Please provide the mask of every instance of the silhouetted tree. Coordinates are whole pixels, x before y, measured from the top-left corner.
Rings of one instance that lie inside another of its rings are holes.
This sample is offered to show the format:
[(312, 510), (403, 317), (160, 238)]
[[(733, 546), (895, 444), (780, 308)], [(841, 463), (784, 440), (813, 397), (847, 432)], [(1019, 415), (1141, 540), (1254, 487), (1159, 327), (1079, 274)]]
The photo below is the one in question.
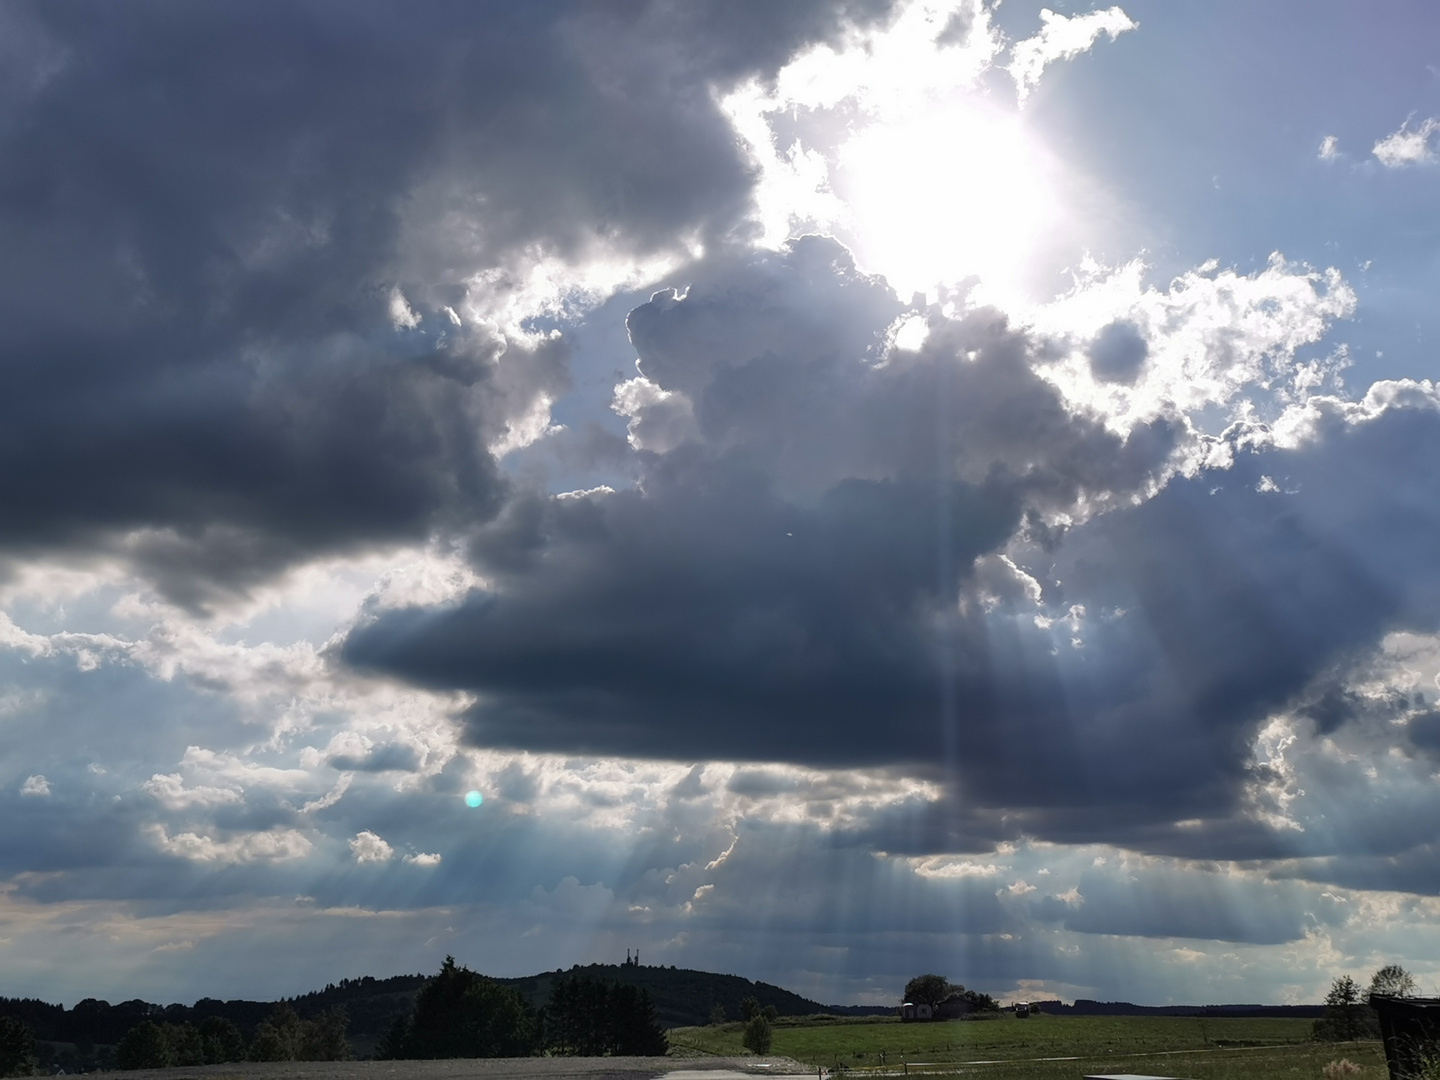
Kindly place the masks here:
[(528, 1056), (535, 1051), (538, 1041), (536, 1017), (517, 992), (456, 964), (453, 957), (447, 956), (439, 973), (420, 989), (407, 1028), (394, 1041), (388, 1036), (383, 1050), (395, 1050), (392, 1041), (399, 1042), (397, 1057), (416, 1058), (503, 1057)]
[(173, 1064), (169, 1044), (164, 1031), (159, 1024), (147, 1019), (136, 1024), (127, 1031), (117, 1047), (116, 1056), (116, 1066), (121, 1070), (163, 1068)]
[(708, 1022), (711, 1026), (717, 1026), (726, 1022), (726, 1014), (723, 1005), (716, 1003), (712, 1008), (709, 1015)]
[(585, 976), (570, 976), (554, 983), (545, 1012), (545, 1043), (554, 1053), (583, 1056), (621, 1055), (638, 1056), (660, 1056), (667, 1052), (668, 1044), (656, 1018), (654, 1006), (647, 991), (623, 983), (611, 986), (600, 980)]
[(299, 1058), (303, 1040), (303, 1028), (300, 1019), (291, 1006), (283, 1002), (276, 1005), (269, 1015), (257, 1025), (249, 1050), (249, 1057), (251, 1061), (266, 1062), (293, 1061)]
[(554, 1051), (565, 1055), (596, 1056), (605, 1054), (608, 1037), (609, 990), (603, 982), (589, 977), (576, 975), (561, 979), (554, 985), (546, 1010), (547, 1042)]
[(668, 1042), (657, 1020), (655, 1008), (647, 990), (628, 985), (616, 985), (609, 994), (609, 1049), (611, 1053), (627, 1056), (664, 1056), (668, 1050)]
[(199, 1027), (206, 1064), (216, 1064), (240, 1061), (245, 1059), (246, 1051), (244, 1040), (237, 1026), (228, 1018), (212, 1014), (204, 1019)]
[(16, 1017), (0, 1017), (0, 1077), (30, 1076), (37, 1063), (37, 1048), (34, 1033), (25, 1022)]
[[(968, 1002), (979, 1012), (996, 1012), (1000, 1011), (999, 1003), (991, 995), (957, 986), (956, 990), (961, 997)], [(1031, 1009), (1032, 1015), (1040, 1012), (1039, 1008), (1032, 1004)]]
[(308, 1061), (332, 1061), (349, 1060), (351, 1054), (346, 1035), (348, 1020), (345, 1006), (337, 1005), (302, 1023), (301, 1042), (298, 1059)]
[(937, 974), (924, 974), (913, 978), (906, 984), (902, 1000), (906, 1002), (922, 1003), (934, 1006), (947, 999), (952, 994), (952, 986), (945, 977)]
[(202, 1065), (206, 1063), (203, 1040), (199, 1031), (194, 1025), (187, 1021), (180, 1024), (166, 1023), (162, 1027), (169, 1050), (171, 1064), (178, 1066), (189, 1066)]
[(1417, 987), (1416, 981), (1412, 975), (1398, 964), (1390, 964), (1379, 969), (1373, 974), (1369, 988), (1369, 993), (1400, 997), (1413, 997)]
[(758, 1000), (753, 996), (747, 996), (741, 999), (740, 1006), (741, 1015), (743, 1020), (748, 1021), (760, 1012), (760, 1006)]
[(377, 1047), (375, 1058), (382, 1060), (392, 1060), (403, 1059), (406, 1055), (407, 1044), (410, 1036), (410, 1016), (408, 1012), (395, 1017)]
[(1325, 999), (1323, 1016), (1314, 1023), (1313, 1034), (1316, 1039), (1330, 1041), (1347, 1041), (1366, 1038), (1373, 1034), (1367, 1008), (1361, 1001), (1360, 987), (1351, 976), (1345, 975), (1336, 978)]

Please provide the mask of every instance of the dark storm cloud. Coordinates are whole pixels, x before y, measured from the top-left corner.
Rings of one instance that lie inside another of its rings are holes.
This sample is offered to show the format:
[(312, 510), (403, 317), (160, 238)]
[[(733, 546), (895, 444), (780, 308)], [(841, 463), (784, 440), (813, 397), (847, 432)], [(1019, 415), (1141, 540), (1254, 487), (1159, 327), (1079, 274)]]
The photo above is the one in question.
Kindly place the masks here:
[[(1142, 429), (1125, 442), (1065, 408), (1033, 371), (1028, 340), (983, 310), (955, 322), (933, 315), (925, 349), (879, 360), (875, 334), (895, 310), (878, 284), (857, 276), (836, 244), (813, 239), (651, 300), (629, 320), (642, 371), (671, 396), (652, 407), (690, 416), (688, 438), (666, 454), (648, 454), (641, 487), (601, 497), (515, 500), (475, 541), (473, 552), (493, 587), (445, 609), (392, 611), (354, 630), (342, 650), (347, 661), (426, 684), (476, 691), (467, 731), (476, 744), (688, 759), (774, 759), (823, 765), (895, 763), (942, 770), (968, 807), (1008, 807), (1005, 828), (967, 811), (893, 812), (868, 828), (900, 839), (899, 850), (932, 850), (1013, 831), (1074, 842), (1125, 839), (1153, 850), (1271, 856), (1285, 847), (1238, 810), (1248, 785), (1267, 779), (1249, 760), (1256, 726), (1273, 711), (1306, 700), (1317, 677), (1393, 628), (1434, 629), (1440, 583), (1430, 558), (1440, 488), (1428, 463), (1440, 449), (1440, 417), (1431, 405), (1397, 406), (1356, 422), (1324, 409), (1313, 439), (1297, 450), (1239, 451), (1234, 467), (1174, 481), (1156, 497), (1073, 528), (1036, 570), (1045, 588), (1043, 608), (1028, 607), (1019, 578), (971, 576), (976, 557), (996, 550), (1021, 528), (1028, 508), (1139, 488), (1176, 443), (1169, 428)], [(633, 411), (642, 438), (649, 418), (644, 406)]]
[[(721, 241), (746, 209), (751, 181), (710, 85), (773, 69), (801, 44), (883, 11), (884, 4), (495, 3), (398, 7), (377, 4), (39, 5), (7, 8), (7, 39), (23, 44), (0, 52), (0, 351), (0, 548), (31, 553), (63, 545), (116, 549), (118, 532), (145, 530), (124, 552), (175, 597), (191, 604), (320, 551), (420, 537), (454, 519), (485, 519), (498, 507), (502, 488), (485, 446), (534, 394), (564, 387), (565, 358), (555, 345), (526, 358), (511, 344), (508, 383), (497, 376), (499, 348), (490, 334), (453, 328), (440, 306), (460, 302), (467, 278), (524, 250), (576, 258), (600, 240), (623, 256), (668, 249), (680, 234)], [(414, 304), (419, 326), (395, 328), (387, 313), (395, 286)]]
[(642, 487), (605, 496), (515, 499), (474, 541), (475, 560), (496, 587), (446, 611), (397, 611), (351, 634), (345, 658), (438, 686), (465, 686), (483, 695), (471, 718), (472, 737), (485, 744), (688, 758), (735, 757), (833, 763), (966, 761), (996, 750), (995, 721), (1044, 729), (1060, 758), (1071, 752), (1050, 718), (1061, 690), (1053, 673), (1019, 688), (1006, 670), (1039, 641), (998, 641), (977, 608), (960, 617), (947, 599), (980, 557), (1013, 536), (1027, 506), (1068, 503), (1080, 492), (1122, 490), (1142, 484), (1174, 445), (1168, 428), (1141, 431), (1128, 443), (1064, 409), (1055, 391), (1033, 373), (1028, 340), (987, 310), (955, 322), (934, 314), (931, 340), (921, 352), (884, 354), (881, 333), (900, 310), (885, 285), (857, 274), (840, 245), (812, 237), (779, 254), (702, 272), (683, 300), (666, 291), (631, 315), (630, 326), (644, 375), (693, 404), (693, 436), (666, 454), (648, 454)]
[(1416, 747), (1434, 754), (1440, 754), (1440, 713), (1432, 710), (1411, 718), (1406, 725), (1406, 733), (1409, 739)]

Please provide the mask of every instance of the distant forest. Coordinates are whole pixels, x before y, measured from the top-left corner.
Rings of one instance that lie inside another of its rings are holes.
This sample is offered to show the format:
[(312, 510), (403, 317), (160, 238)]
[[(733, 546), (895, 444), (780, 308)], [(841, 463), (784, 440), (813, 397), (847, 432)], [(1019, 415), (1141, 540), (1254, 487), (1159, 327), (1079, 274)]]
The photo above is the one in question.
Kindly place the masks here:
[[(0, 998), (0, 1017), (20, 1022), (34, 1035), (36, 1064), (64, 1067), (68, 1072), (117, 1065), (116, 1052), (127, 1035), (144, 1022), (170, 1033), (170, 1042), (184, 1041), (190, 1032), (219, 1031), (221, 1020), (234, 1027), (236, 1039), (251, 1048), (262, 1034), (267, 1044), (276, 1041), (270, 1029), (294, 1029), (292, 1054), (302, 1055), (305, 1027), (322, 1028), (343, 1008), (346, 1048), (350, 1056), (443, 1056), (405, 1047), (404, 1023), (413, 1016), (420, 991), (445, 974), (436, 977), (422, 974), (345, 979), (304, 995), (275, 1001), (200, 999), (192, 1005), (159, 1005), (136, 999), (114, 1004), (89, 997), (70, 1009), (35, 999)], [(596, 1013), (593, 986), (633, 988), (633, 993), (616, 994), (612, 1009), (635, 1012), (642, 997), (657, 1029), (706, 1024), (718, 1013), (740, 1020), (750, 1000), (779, 1016), (888, 1014), (895, 1010), (886, 1007), (827, 1006), (773, 985), (736, 976), (626, 962), (618, 965), (591, 964), (521, 977), (482, 980), (513, 993), (536, 1018), (536, 1046), (548, 1038), (566, 1038), (589, 1048), (620, 1036), (606, 1033), (605, 1022), (592, 1016), (579, 1026), (587, 1033), (577, 1036), (575, 1023), (550, 1016), (551, 1033), (545, 1031), (546, 1010), (559, 987), (584, 1011)]]

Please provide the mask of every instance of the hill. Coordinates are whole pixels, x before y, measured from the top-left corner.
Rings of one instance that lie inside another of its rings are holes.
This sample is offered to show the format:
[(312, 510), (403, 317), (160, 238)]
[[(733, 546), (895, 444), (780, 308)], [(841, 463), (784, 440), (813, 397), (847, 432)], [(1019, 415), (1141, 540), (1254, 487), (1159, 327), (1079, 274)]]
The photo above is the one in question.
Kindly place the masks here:
[(580, 975), (608, 982), (630, 985), (646, 990), (655, 1004), (659, 1021), (664, 1028), (706, 1024), (714, 1006), (720, 1005), (729, 1019), (740, 1019), (740, 1003), (744, 997), (754, 997), (762, 1008), (772, 1005), (781, 1016), (799, 1016), (823, 1013), (851, 1015), (890, 1014), (895, 1009), (857, 1006), (827, 1006), (768, 983), (752, 981), (739, 976), (668, 967), (654, 967), (629, 963), (617, 965), (591, 964), (524, 977), (496, 980), (517, 989), (534, 1007), (544, 1006), (555, 981), (571, 975)]

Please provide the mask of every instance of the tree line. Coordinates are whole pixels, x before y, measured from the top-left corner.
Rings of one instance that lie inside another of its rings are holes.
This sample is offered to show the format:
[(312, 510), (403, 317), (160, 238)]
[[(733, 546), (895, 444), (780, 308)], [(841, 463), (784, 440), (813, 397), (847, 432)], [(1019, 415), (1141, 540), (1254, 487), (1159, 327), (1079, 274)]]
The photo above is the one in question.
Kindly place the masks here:
[(661, 1056), (667, 1051), (666, 1038), (657, 1021), (654, 1004), (646, 990), (575, 974), (554, 983), (547, 1005), (535, 1011), (516, 990), (479, 975), (447, 956), (438, 974), (421, 987), (411, 1011), (397, 1018), (376, 1053), (381, 1059), (422, 1059), (472, 1057), (521, 1057), (543, 1052), (576, 1056)]
[(311, 1019), (301, 1019), (289, 1005), (281, 1002), (258, 1026), (248, 1044), (233, 1021), (219, 1016), (208, 1017), (197, 1026), (189, 1022), (174, 1024), (143, 1020), (128, 1031), (117, 1046), (115, 1064), (118, 1069), (141, 1069), (257, 1061), (263, 1062), (348, 1060), (351, 1055), (346, 1035), (347, 1019), (344, 1007), (332, 1008)]
[[(447, 956), (439, 972), (422, 983), (411, 1008), (396, 1019), (377, 1051), (378, 1058), (411, 1059), (530, 1056), (539, 1053), (582, 1056), (661, 1056), (669, 1047), (646, 989), (573, 974), (554, 983), (546, 1006), (534, 1010), (517, 991), (468, 969)], [(252, 1061), (300, 1061), (345, 1060), (351, 1057), (345, 1006), (337, 1005), (306, 1019), (283, 1001), (257, 1024), (249, 1041), (229, 1018), (210, 1015), (197, 1024), (147, 1017), (132, 1024), (120, 1039), (111, 1064), (118, 1069), (142, 1069)], [(29, 1025), (15, 1016), (0, 1017), (0, 1077), (33, 1075), (38, 1063), (36, 1036)]]

